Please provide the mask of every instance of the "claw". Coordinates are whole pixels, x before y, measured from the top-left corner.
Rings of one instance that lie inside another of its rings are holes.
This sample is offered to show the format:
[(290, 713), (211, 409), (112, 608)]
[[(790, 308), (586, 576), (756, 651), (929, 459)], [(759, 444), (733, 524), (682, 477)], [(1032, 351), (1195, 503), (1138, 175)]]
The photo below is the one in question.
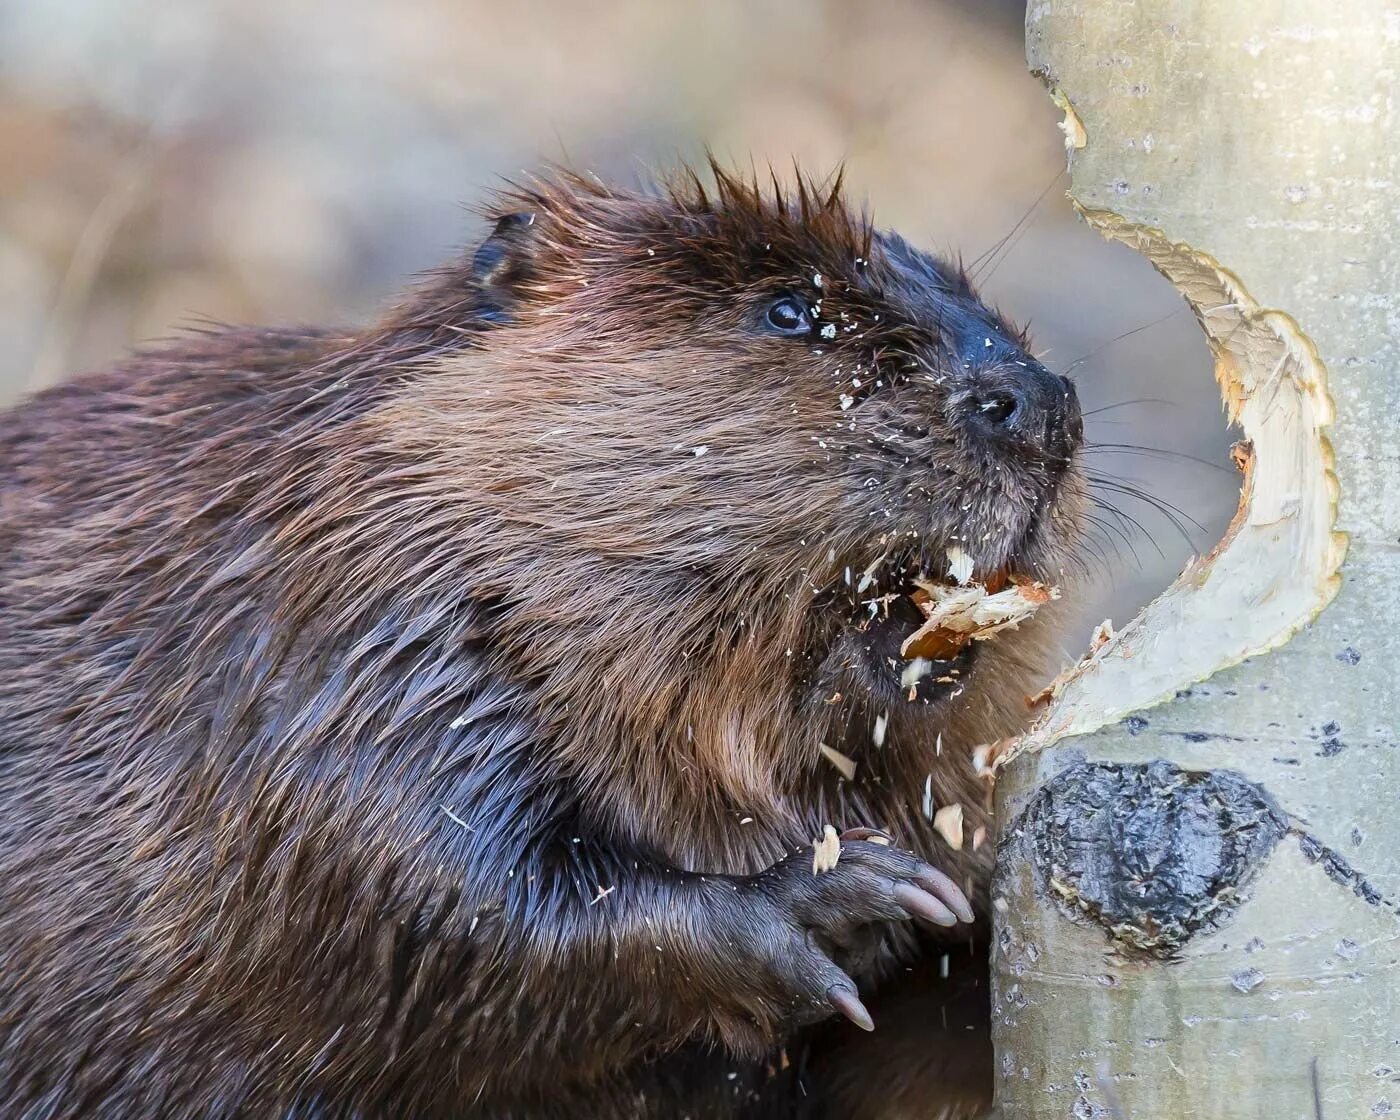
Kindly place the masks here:
[(909, 883), (900, 883), (893, 888), (892, 893), (894, 899), (914, 916), (922, 919), (934, 925), (945, 927), (957, 924), (958, 918), (953, 911), (932, 895)]
[(868, 1032), (874, 1030), (874, 1022), (865, 1006), (854, 991), (834, 984), (827, 992), (827, 997), (832, 1006), (859, 1028)]
[(947, 876), (931, 867), (928, 871), (918, 877), (919, 884), (927, 891), (934, 894), (952, 910), (961, 921), (969, 923), (975, 921), (975, 915), (963, 891)]

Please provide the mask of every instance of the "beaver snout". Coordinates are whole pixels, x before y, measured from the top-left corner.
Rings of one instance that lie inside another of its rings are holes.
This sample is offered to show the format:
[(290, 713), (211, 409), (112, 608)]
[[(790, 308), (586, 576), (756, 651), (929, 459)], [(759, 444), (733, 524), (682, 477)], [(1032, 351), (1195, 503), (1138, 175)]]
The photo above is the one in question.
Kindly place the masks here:
[(1073, 383), (1027, 358), (972, 372), (966, 387), (949, 400), (954, 421), (976, 437), (998, 443), (1011, 443), (1027, 451), (1038, 452), (1054, 462), (1068, 463), (1084, 439), (1082, 415)]

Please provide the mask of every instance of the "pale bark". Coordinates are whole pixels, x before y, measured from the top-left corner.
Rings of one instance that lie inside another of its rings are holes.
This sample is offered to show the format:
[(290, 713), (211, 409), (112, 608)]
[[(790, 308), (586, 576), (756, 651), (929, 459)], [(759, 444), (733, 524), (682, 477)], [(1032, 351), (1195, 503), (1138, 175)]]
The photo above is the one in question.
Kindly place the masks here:
[(1341, 1119), (1400, 1113), (1400, 686), (1400, 366), (1395, 338), (1400, 334), (1400, 7), (1373, 0), (1031, 0), (1027, 23), (1029, 60), (1065, 111), (1074, 200), (1090, 224), (1146, 254), (1188, 299), (1211, 343), (1227, 412), (1252, 446), (1241, 510), (1223, 543), (1079, 670), (1000, 774), (993, 991), (999, 1109), (1005, 1117)]

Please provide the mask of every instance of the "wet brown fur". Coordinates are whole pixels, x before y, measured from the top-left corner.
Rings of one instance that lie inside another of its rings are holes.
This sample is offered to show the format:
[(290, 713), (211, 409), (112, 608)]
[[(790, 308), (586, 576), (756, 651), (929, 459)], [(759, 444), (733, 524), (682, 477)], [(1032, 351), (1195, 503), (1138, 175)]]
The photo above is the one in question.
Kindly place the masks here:
[[(937, 805), (964, 804), (968, 836), (986, 820), (970, 749), (1020, 726), (1025, 691), (1046, 666), (1047, 626), (1039, 621), (980, 649), (974, 668), (930, 703), (874, 698), (843, 670), (838, 651), (886, 580), (919, 566), (934, 570), (959, 530), (984, 573), (1010, 566), (1060, 583), (1075, 531), (1076, 469), (1037, 450), (982, 446), (947, 419), (963, 335), (985, 331), (1001, 355), (1024, 355), (1019, 335), (977, 301), (961, 274), (877, 233), (832, 190), (768, 188), (720, 174), (717, 189), (692, 180), (642, 196), (561, 174), (502, 196), (489, 253), (448, 268), (366, 332), (214, 330), (144, 352), (121, 367), (43, 393), (0, 417), (0, 1112), (7, 1116), (232, 1116), (785, 1115), (823, 1107), (873, 1057), (924, 1053), (893, 1092), (975, 1109), (987, 1081), (939, 1075), (958, 1038), (900, 1046), (897, 1012), (869, 1039), (843, 1024), (798, 1031), (709, 936), (717, 881), (756, 874), (832, 825), (881, 827), (967, 884), (980, 909), (990, 849), (951, 851), (922, 812), (926, 780)], [(759, 329), (765, 300), (794, 289), (819, 302), (836, 339), (766, 338)], [(899, 463), (896, 423), (913, 410), (932, 417), (914, 459)], [(858, 978), (869, 992), (915, 942), (900, 929), (883, 964)], [(847, 782), (818, 749), (823, 742), (857, 761)], [(871, 590), (846, 588), (884, 555)], [(883, 746), (871, 741), (875, 717), (889, 717)]]

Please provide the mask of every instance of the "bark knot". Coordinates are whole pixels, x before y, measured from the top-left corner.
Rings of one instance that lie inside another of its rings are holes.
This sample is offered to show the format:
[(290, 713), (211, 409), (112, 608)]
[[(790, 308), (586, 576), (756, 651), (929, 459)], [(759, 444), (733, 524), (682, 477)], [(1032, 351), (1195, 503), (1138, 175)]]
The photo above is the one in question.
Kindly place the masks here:
[(1230, 919), (1275, 845), (1290, 829), (1285, 814), (1261, 787), (1231, 770), (1187, 771), (1160, 760), (1144, 764), (1078, 763), (1057, 774), (1042, 786), (1015, 826), (1022, 854), (1032, 860), (1040, 885), (1071, 920), (1099, 924), (1122, 952), (1161, 959), (1171, 958), (1194, 935), (1216, 929)]

